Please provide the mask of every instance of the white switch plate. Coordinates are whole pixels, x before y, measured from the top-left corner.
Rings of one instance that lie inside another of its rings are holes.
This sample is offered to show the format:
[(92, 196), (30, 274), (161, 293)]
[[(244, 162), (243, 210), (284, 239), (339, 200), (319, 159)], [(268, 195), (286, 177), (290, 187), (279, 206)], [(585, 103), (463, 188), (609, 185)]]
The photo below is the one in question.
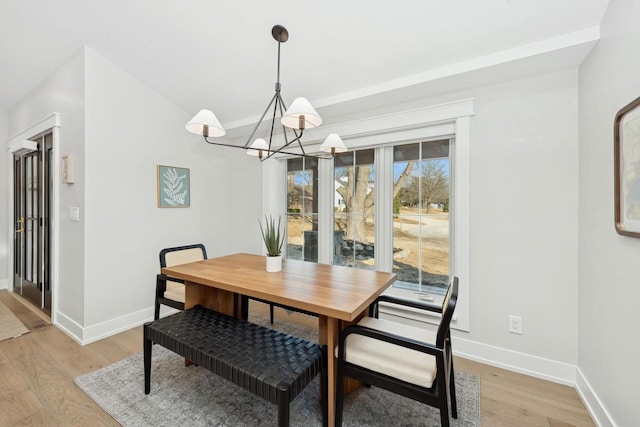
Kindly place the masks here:
[(79, 207), (71, 207), (69, 208), (70, 220), (73, 221), (79, 221)]

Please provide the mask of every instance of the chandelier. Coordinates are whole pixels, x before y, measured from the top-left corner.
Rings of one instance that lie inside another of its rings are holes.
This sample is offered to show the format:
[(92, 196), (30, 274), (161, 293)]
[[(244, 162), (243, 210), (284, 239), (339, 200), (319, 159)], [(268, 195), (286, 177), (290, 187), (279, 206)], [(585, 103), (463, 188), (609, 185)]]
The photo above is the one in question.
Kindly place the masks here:
[[(285, 27), (276, 24), (272, 29), (272, 36), (278, 43), (277, 72), (277, 80), (275, 84), (275, 93), (254, 128), (244, 145), (235, 145), (218, 142), (209, 138), (225, 136), (226, 131), (212, 111), (204, 109), (197, 113), (185, 126), (186, 130), (195, 134), (202, 135), (207, 143), (227, 147), (245, 149), (248, 155), (259, 157), (261, 162), (277, 154), (327, 159), (333, 158), (334, 154), (348, 151), (339, 135), (332, 133), (324, 141), (319, 148), (321, 153), (317, 155), (306, 154), (301, 139), (305, 129), (315, 128), (322, 123), (322, 119), (306, 98), (299, 97), (294, 100), (287, 109), (281, 95), (280, 72), (280, 45), (288, 40), (289, 34)], [(262, 138), (253, 139), (264, 118), (269, 112), (271, 116), (271, 122), (268, 142)], [(282, 126), (283, 145), (276, 147), (272, 144), (274, 139), (274, 131), (280, 125)], [(290, 151), (297, 147), (300, 151)], [(276, 125), (279, 118), (280, 124)]]

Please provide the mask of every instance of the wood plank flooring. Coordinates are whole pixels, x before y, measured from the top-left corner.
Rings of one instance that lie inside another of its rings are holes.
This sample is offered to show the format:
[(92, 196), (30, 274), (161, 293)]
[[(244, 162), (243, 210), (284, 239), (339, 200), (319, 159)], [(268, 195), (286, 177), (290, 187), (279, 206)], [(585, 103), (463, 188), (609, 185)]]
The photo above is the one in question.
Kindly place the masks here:
[[(27, 308), (6, 291), (0, 291), (0, 299), (23, 323), (31, 332), (21, 337), (0, 342), (0, 426), (118, 426), (115, 421), (77, 387), (73, 381), (74, 377), (103, 367), (142, 350), (142, 328), (138, 327), (82, 347), (61, 331)], [(547, 426), (551, 427), (590, 426), (594, 425), (576, 392), (573, 388), (519, 374), (461, 358), (455, 358), (456, 369), (478, 374), (481, 379), (481, 409), (483, 426)], [(291, 314), (276, 308), (276, 321), (295, 321), (311, 327), (317, 327), (317, 319), (295, 313)], [(268, 306), (252, 301), (251, 311), (258, 311), (268, 315)]]

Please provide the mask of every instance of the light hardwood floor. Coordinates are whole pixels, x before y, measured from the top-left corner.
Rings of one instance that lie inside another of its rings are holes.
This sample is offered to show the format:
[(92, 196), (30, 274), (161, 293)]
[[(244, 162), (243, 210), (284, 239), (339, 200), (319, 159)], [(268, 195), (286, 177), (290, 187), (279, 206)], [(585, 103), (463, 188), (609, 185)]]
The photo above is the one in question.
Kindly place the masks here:
[[(73, 381), (74, 377), (100, 368), (140, 351), (142, 347), (142, 328), (138, 327), (86, 346), (81, 346), (55, 327), (48, 324), (39, 316), (24, 306), (6, 291), (0, 291), (0, 300), (13, 311), (31, 332), (21, 337), (0, 342), (0, 426), (40, 425), (45, 426), (118, 426), (116, 422), (80, 390)], [(573, 388), (530, 377), (461, 358), (455, 358), (456, 369), (477, 374), (481, 377), (481, 409), (483, 426), (544, 426), (557, 427), (594, 425), (576, 392)], [(295, 321), (311, 327), (317, 327), (317, 319), (276, 309), (276, 321)], [(265, 305), (252, 302), (251, 311), (257, 310), (267, 314), (268, 310)]]

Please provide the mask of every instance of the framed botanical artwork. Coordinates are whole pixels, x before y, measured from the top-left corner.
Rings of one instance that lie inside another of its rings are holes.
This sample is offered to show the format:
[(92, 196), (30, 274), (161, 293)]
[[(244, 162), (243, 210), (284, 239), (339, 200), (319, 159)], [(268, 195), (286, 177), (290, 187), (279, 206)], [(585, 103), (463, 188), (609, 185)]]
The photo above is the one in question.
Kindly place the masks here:
[(615, 117), (614, 124), (615, 192), (615, 225), (618, 234), (635, 237), (640, 237), (640, 98), (637, 98), (619, 111)]
[(183, 168), (171, 166), (157, 165), (157, 202), (159, 208), (181, 208), (190, 206), (190, 170), (187, 168)]

